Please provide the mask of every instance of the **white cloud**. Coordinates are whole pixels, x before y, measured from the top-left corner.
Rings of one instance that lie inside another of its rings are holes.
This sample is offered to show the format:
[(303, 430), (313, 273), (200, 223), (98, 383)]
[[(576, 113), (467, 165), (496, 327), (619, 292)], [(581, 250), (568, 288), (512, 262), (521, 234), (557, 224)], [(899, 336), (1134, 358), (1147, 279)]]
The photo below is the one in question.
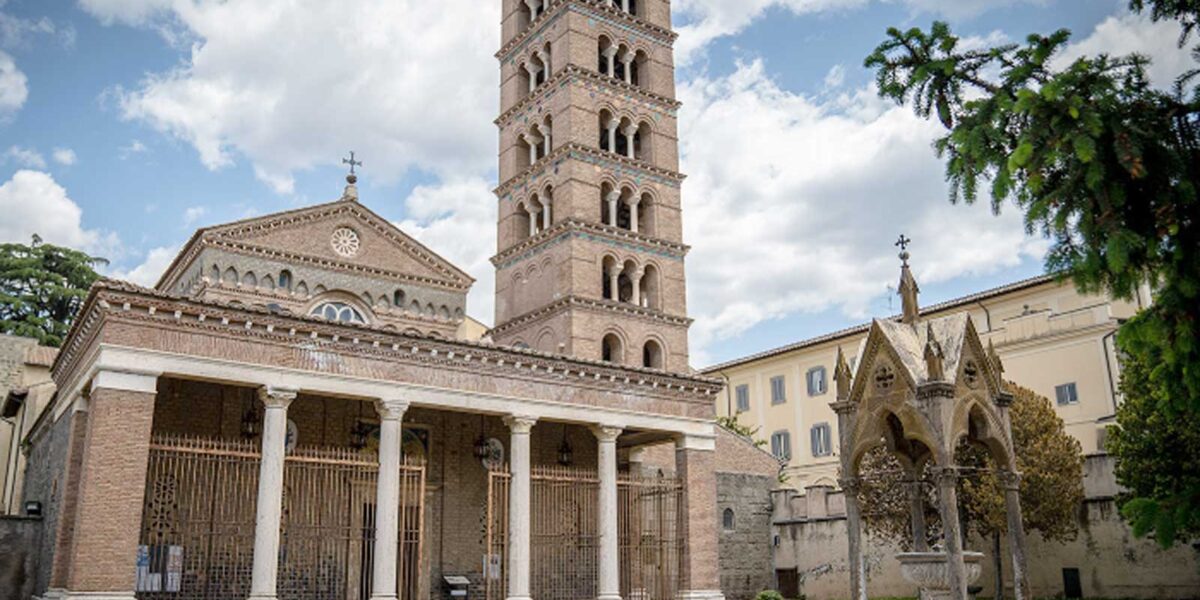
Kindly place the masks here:
[(1097, 25), (1087, 37), (1069, 45), (1065, 51), (1056, 58), (1055, 66), (1063, 67), (1083, 56), (1095, 56), (1103, 53), (1114, 57), (1132, 54), (1141, 54), (1153, 60), (1147, 72), (1153, 84), (1164, 89), (1169, 89), (1179, 75), (1200, 65), (1193, 59), (1188, 48), (1180, 49), (1178, 45), (1181, 29), (1177, 21), (1170, 20), (1155, 22), (1145, 15), (1128, 13), (1109, 17)]
[(832, 90), (841, 87), (845, 80), (845, 69), (844, 65), (838, 64), (830, 68), (824, 80), (824, 83), (827, 90)]
[[(773, 9), (787, 11), (795, 15), (801, 15), (862, 8), (872, 0), (676, 0), (674, 7), (675, 13), (682, 24), (677, 27), (680, 37), (676, 44), (677, 64), (685, 65), (697, 58), (707, 45), (718, 38), (737, 34)], [(880, 0), (886, 2), (903, 2), (914, 13), (931, 13), (943, 17), (957, 19), (973, 17), (992, 9), (1019, 4), (1044, 4), (1047, 0)]]
[(82, 210), (68, 195), (66, 190), (54, 180), (50, 174), (33, 170), (18, 170), (7, 183), (0, 184), (0, 214), (5, 215), (0, 221), (0, 241), (13, 242), (28, 242), (35, 233), (49, 243), (66, 246), (112, 259), (121, 252), (120, 241), (115, 234), (85, 229), (82, 224)]
[(145, 153), (149, 151), (148, 147), (139, 140), (134, 139), (129, 144), (118, 149), (118, 153), (121, 160), (126, 160), (135, 155)]
[(494, 252), (497, 212), (497, 203), (489, 181), (477, 177), (450, 181), (436, 186), (422, 186), (415, 188), (405, 202), (407, 218), (396, 225), (476, 278), (469, 300), (469, 314), (486, 323), (492, 323), (494, 311), (494, 268), (489, 260)]
[(348, 149), (357, 150), (369, 164), (366, 176), (389, 182), (413, 167), (445, 177), (494, 169), (495, 128), (491, 124), (499, 101), (494, 52), (499, 46), (499, 2), (472, 0), (361, 0), (349, 11), (343, 3), (320, 0), (265, 0), (235, 3), (212, 0), (84, 0), (83, 7), (104, 21), (180, 31), (193, 42), (189, 57), (177, 68), (149, 76), (134, 89), (114, 89), (123, 117), (142, 122), (192, 145), (206, 166), (215, 170), (248, 159), (258, 178), (280, 193), (292, 192), (294, 172), (337, 163)]
[(870, 87), (827, 100), (798, 95), (779, 88), (765, 73), (761, 62), (742, 64), (729, 77), (695, 80), (680, 86), (683, 171), (689, 174), (683, 190), (686, 206), (685, 241), (694, 247), (689, 259), (689, 307), (696, 323), (692, 330), (693, 362), (699, 366), (707, 361), (707, 349), (762, 322), (791, 314), (834, 309), (859, 319), (899, 275), (892, 241), (903, 231), (917, 241), (912, 250), (918, 277), (925, 282), (943, 281), (965, 275), (993, 272), (1045, 254), (1045, 242), (1025, 237), (1020, 211), (1013, 209), (993, 218), (988, 206), (963, 207), (948, 204), (942, 164), (930, 144), (941, 132), (939, 126), (879, 98)]
[(11, 56), (0, 50), (0, 123), (6, 121), (22, 107), (28, 97), (27, 77), (17, 67)]
[(45, 169), (47, 164), (44, 158), (40, 153), (33, 149), (25, 148), (13, 145), (3, 155), (4, 162), (12, 162), (21, 167), (36, 169)]
[(184, 224), (189, 226), (193, 224), (201, 218), (207, 213), (207, 208), (203, 206), (188, 207), (184, 212)]
[(52, 153), (53, 160), (59, 164), (65, 166), (72, 166), (76, 164), (78, 160), (77, 154), (71, 148), (55, 148)]
[(169, 247), (160, 247), (150, 250), (142, 263), (129, 270), (114, 270), (109, 276), (147, 287), (153, 287), (174, 259), (180, 249), (177, 245)]

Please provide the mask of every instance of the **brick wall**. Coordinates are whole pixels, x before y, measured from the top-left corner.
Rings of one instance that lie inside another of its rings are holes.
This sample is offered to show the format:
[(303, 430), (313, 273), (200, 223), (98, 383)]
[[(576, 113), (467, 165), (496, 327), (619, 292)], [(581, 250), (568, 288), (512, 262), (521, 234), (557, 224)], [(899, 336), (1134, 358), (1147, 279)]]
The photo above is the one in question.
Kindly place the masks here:
[(34, 578), (33, 593), (41, 595), (49, 586), (54, 554), (57, 543), (57, 529), (63, 509), (62, 503), (66, 469), (65, 467), (73, 415), (69, 412), (55, 422), (46, 424), (33, 437), (25, 475), (24, 500), (39, 501), (43, 506), (43, 517), (41, 523), (41, 540)]

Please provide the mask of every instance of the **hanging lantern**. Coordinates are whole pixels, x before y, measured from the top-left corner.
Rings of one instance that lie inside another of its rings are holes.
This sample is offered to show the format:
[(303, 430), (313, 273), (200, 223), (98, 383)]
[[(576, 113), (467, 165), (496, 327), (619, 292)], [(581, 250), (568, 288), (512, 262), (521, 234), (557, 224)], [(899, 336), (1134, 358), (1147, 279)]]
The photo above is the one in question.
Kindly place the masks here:
[(480, 415), (480, 433), (474, 444), (473, 452), (476, 459), (483, 461), (489, 458), (491, 453), (491, 449), (488, 440), (485, 435), (485, 427), (484, 416)]
[(260, 432), (260, 419), (258, 414), (253, 405), (249, 405), (244, 413), (241, 422), (241, 434), (244, 439), (253, 439), (258, 437)]
[(349, 440), (350, 446), (357, 450), (362, 450), (367, 447), (370, 435), (373, 429), (369, 424), (362, 421), (358, 421), (351, 429), (349, 436)]
[(558, 461), (561, 466), (571, 466), (573, 463), (573, 449), (567, 438), (566, 431), (566, 427), (564, 426), (562, 442), (558, 450)]

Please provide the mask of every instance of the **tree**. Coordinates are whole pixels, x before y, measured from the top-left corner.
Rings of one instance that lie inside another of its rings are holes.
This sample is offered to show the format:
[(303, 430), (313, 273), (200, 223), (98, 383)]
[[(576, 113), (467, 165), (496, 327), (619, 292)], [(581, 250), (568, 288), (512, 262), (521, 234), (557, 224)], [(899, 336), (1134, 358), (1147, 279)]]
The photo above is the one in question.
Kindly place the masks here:
[(56, 347), (61, 345), (92, 284), (99, 278), (93, 267), (106, 261), (78, 251), (45, 243), (36, 234), (28, 245), (15, 243), (0, 244), (0, 333), (36, 338), (41, 344)]
[(717, 416), (717, 423), (718, 425), (736, 434), (749, 440), (756, 447), (760, 448), (766, 446), (767, 442), (756, 437), (761, 428), (747, 426), (740, 423), (738, 419), (738, 415), (731, 416)]
[[(1021, 475), (1020, 494), (1024, 525), (1027, 532), (1038, 532), (1045, 540), (1056, 541), (1073, 539), (1078, 530), (1077, 513), (1084, 500), (1082, 452), (1079, 442), (1066, 433), (1062, 419), (1058, 417), (1049, 400), (1028, 389), (1009, 383), (1014, 399), (1010, 412), (1018, 471)], [(1003, 574), (1000, 540), (1007, 532), (1007, 516), (1004, 491), (1000, 483), (997, 466), (985, 448), (964, 441), (956, 450), (956, 462), (966, 474), (959, 483), (959, 511), (962, 518), (964, 535), (970, 532), (993, 542), (993, 556), (997, 585), (997, 598), (1003, 598)], [(869, 532), (911, 549), (911, 501), (905, 481), (910, 476), (900, 470), (900, 464), (882, 448), (865, 458), (859, 473), (864, 482), (861, 494), (866, 527)], [(923, 476), (925, 485), (925, 515), (931, 539), (936, 539), (941, 521), (927, 476)]]
[(1122, 514), (1131, 522), (1135, 535), (1142, 536), (1153, 533), (1162, 547), (1169, 547), (1176, 538), (1200, 538), (1200, 458), (1200, 416), (1193, 412), (1171, 414), (1158, 409), (1162, 401), (1154, 396), (1162, 390), (1152, 384), (1148, 372), (1152, 367), (1139, 358), (1131, 357), (1124, 362), (1121, 386), (1124, 400), (1118, 410), (1118, 425), (1109, 429), (1108, 450), (1120, 458), (1116, 468), (1117, 479), (1128, 491), (1123, 498)]
[[(1072, 279), (1083, 292), (1107, 291), (1119, 298), (1132, 299), (1147, 282), (1156, 288), (1155, 304), (1122, 326), (1117, 340), (1123, 352), (1153, 366), (1144, 372), (1154, 390), (1155, 410), (1191, 418), (1200, 413), (1200, 178), (1200, 74), (1196, 69), (1180, 77), (1172, 92), (1154, 88), (1146, 75), (1146, 57), (1084, 57), (1062, 67), (1053, 58), (1068, 42), (1070, 34), (1064, 29), (1047, 36), (1031, 35), (1024, 44), (965, 50), (946, 24), (936, 22), (929, 31), (889, 29), (888, 38), (864, 62), (876, 70), (880, 95), (902, 103), (911, 101), (918, 116), (935, 116), (950, 132), (935, 142), (935, 149), (945, 160), (952, 202), (974, 203), (985, 186), (995, 212), (1011, 200), (1024, 212), (1028, 232), (1040, 232), (1052, 240), (1047, 269)], [(1134, 10), (1149, 9), (1155, 19), (1178, 19), (1185, 29), (1179, 44), (1186, 44), (1200, 19), (1198, 0), (1132, 0)], [(1159, 487), (1157, 492), (1172, 495), (1143, 498), (1161, 505), (1182, 506), (1190, 497)], [(1156, 504), (1135, 501), (1124, 513), (1132, 517)], [(1169, 526), (1161, 511), (1155, 518), (1169, 531), (1186, 531), (1177, 524)], [(1193, 52), (1200, 62), (1200, 46)]]

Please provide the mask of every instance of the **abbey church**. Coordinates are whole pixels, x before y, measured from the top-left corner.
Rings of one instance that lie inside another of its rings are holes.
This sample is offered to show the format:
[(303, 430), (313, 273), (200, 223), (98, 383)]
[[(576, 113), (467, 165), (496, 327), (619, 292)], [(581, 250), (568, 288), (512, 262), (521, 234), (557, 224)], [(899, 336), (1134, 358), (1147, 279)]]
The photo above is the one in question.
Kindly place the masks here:
[(372, 211), (350, 175), (343, 196), (332, 202), (198, 230), (153, 289), (108, 280), (94, 286), (51, 371), (58, 391), (29, 433), (25, 495), (42, 511), (42, 538), (31, 588), (35, 597), (88, 600), (299, 599), (376, 600), (466, 597), (493, 600), (702, 600), (719, 598), (715, 401), (722, 384), (689, 369), (680, 183), (669, 0), (503, 0), (501, 84), (495, 327), (482, 340), (465, 334), (470, 276)]

